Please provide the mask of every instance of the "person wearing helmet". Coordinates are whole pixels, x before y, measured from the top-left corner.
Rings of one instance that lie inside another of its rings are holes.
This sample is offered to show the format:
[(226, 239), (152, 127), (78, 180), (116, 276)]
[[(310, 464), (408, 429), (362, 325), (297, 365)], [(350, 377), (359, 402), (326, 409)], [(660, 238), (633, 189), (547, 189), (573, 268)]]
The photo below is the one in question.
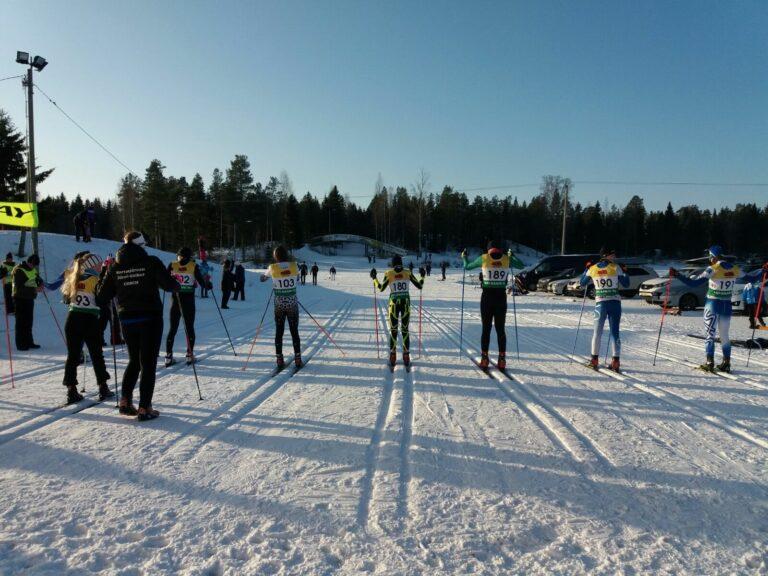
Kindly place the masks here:
[(488, 353), (490, 342), (491, 329), (494, 325), (497, 335), (498, 355), (497, 367), (501, 370), (506, 369), (506, 337), (505, 324), (507, 309), (507, 296), (511, 291), (511, 287), (507, 288), (511, 273), (511, 268), (523, 269), (524, 265), (511, 251), (504, 252), (496, 242), (490, 241), (487, 246), (488, 251), (469, 263), (466, 250), (462, 251), (461, 256), (465, 270), (481, 268), (480, 280), (482, 289), (480, 304), (482, 329), (481, 336), (481, 354), (480, 367), (485, 371), (489, 365)]
[(616, 255), (615, 250), (603, 248), (600, 251), (600, 261), (593, 265), (588, 264), (580, 280), (580, 285), (585, 288), (592, 281), (595, 291), (595, 303), (593, 335), (591, 345), (591, 357), (587, 367), (597, 370), (599, 366), (599, 353), (602, 336), (606, 319), (609, 323), (610, 335), (613, 346), (612, 360), (609, 369), (620, 372), (620, 353), (621, 349), (620, 328), (620, 323), (622, 311), (619, 288), (629, 286), (629, 278), (623, 268), (615, 262)]
[[(731, 345), (729, 336), (730, 322), (732, 314), (732, 297), (734, 288), (737, 283), (759, 282), (764, 270), (768, 270), (768, 263), (764, 264), (762, 268), (742, 276), (740, 269), (737, 265), (725, 260), (722, 247), (715, 245), (708, 249), (710, 265), (700, 275), (689, 278), (679, 274), (675, 268), (670, 268), (669, 272), (670, 278), (676, 278), (686, 285), (693, 287), (708, 283), (704, 313), (704, 322), (706, 334), (705, 343), (706, 362), (700, 366), (701, 369), (710, 372), (717, 370), (725, 372), (731, 372)], [(716, 368), (714, 360), (716, 332), (719, 332), (723, 360)]]
[(12, 293), (14, 300), (16, 321), (15, 338), (16, 348), (21, 351), (41, 348), (34, 342), (32, 331), (34, 316), (34, 303), (43, 283), (38, 271), (40, 260), (37, 254), (31, 254), (26, 260), (14, 268), (12, 274)]
[(260, 281), (264, 282), (271, 278), (273, 283), (274, 297), (275, 341), (276, 359), (277, 367), (280, 371), (286, 366), (282, 350), (285, 325), (287, 319), (291, 335), (294, 353), (294, 365), (297, 370), (302, 367), (299, 327), (299, 315), (297, 293), (297, 286), (299, 273), (297, 263), (291, 256), (285, 246), (279, 245), (273, 251), (274, 262), (268, 268), (265, 274), (261, 274)]
[(390, 353), (389, 360), (390, 366), (394, 367), (396, 360), (396, 353), (399, 323), (402, 333), (403, 362), (406, 367), (410, 365), (409, 347), (410, 343), (409, 332), (409, 323), (411, 307), (409, 291), (409, 285), (412, 284), (420, 290), (423, 288), (425, 271), (421, 268), (419, 280), (410, 270), (404, 270), (401, 256), (395, 255), (391, 259), (392, 268), (385, 272), (383, 282), (379, 283), (375, 268), (371, 270), (370, 275), (377, 289), (382, 293), (388, 286), (390, 290), (388, 313), (390, 329), (389, 346)]
[[(152, 406), (156, 375), (156, 367), (163, 331), (163, 306), (158, 291), (176, 292), (180, 290), (180, 285), (170, 274), (158, 257), (149, 255), (144, 248), (147, 243), (145, 236), (137, 231), (129, 231), (124, 237), (124, 243), (116, 253), (115, 262), (104, 271), (96, 287), (96, 297), (102, 301), (110, 301), (116, 298), (118, 315), (127, 347), (129, 359), (123, 374), (121, 397), (119, 403), (119, 414), (136, 416), (140, 422), (156, 418), (160, 415)], [(140, 397), (138, 410), (133, 403), (133, 393), (140, 375)]]
[(181, 317), (184, 317), (187, 339), (186, 362), (189, 366), (194, 360), (195, 331), (194, 326), (196, 310), (195, 303), (195, 296), (196, 286), (200, 284), (210, 288), (210, 283), (203, 274), (200, 268), (192, 258), (192, 250), (188, 247), (181, 247), (177, 253), (177, 260), (168, 264), (168, 270), (180, 286), (179, 294), (174, 295), (170, 311), (170, 325), (166, 340), (166, 349), (165, 366), (168, 367), (175, 363), (173, 356), (173, 347)]
[(115, 395), (106, 384), (110, 377), (106, 367), (102, 349), (102, 332), (99, 320), (104, 302), (97, 298), (95, 292), (99, 277), (99, 272), (102, 262), (100, 257), (86, 251), (76, 254), (71, 265), (64, 273), (65, 278), (61, 288), (65, 303), (68, 304), (69, 310), (64, 328), (67, 353), (64, 371), (63, 385), (67, 388), (67, 404), (79, 402), (84, 398), (78, 391), (77, 370), (84, 343), (87, 347), (98, 385), (100, 402)]

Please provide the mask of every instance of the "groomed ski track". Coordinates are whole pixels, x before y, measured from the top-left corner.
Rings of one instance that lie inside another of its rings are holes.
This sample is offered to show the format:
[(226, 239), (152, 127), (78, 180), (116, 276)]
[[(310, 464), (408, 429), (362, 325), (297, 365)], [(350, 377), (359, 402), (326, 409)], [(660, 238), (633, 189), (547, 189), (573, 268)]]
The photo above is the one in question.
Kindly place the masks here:
[[(291, 365), (274, 376), (273, 328), (270, 311), (246, 372), (241, 370), (269, 291), (267, 285), (249, 284), (246, 303), (232, 303), (225, 316), (239, 356), (233, 355), (212, 302), (198, 301), (198, 370), (204, 401), (199, 401), (189, 367), (158, 368), (155, 402), (162, 418), (141, 425), (118, 415), (110, 401), (74, 413), (68, 408), (40, 414), (62, 398), (62, 350), (55, 347), (55, 327), (42, 332), (47, 367), (39, 368), (27, 356), (19, 359), (20, 371), (40, 371), (11, 387), (0, 385), (0, 574), (471, 574), (760, 573), (767, 569), (768, 411), (764, 353), (754, 352), (748, 371), (739, 353), (732, 379), (695, 372), (686, 363), (698, 360), (700, 348), (675, 344), (683, 333), (701, 331), (699, 314), (670, 319), (656, 368), (651, 366), (659, 310), (636, 301), (625, 302), (623, 376), (590, 371), (570, 358), (580, 302), (534, 295), (517, 298), (521, 361), (516, 359), (511, 300), (508, 315), (508, 372), (481, 372), (471, 359), (479, 355), (478, 291), (466, 290), (463, 347), (459, 352), (459, 274), (453, 271), (445, 283), (426, 278), (420, 357), (418, 353), (418, 294), (414, 297), (411, 318), (412, 369), (402, 367), (400, 345), (396, 369), (387, 367), (386, 293), (374, 313), (367, 262), (336, 260), (337, 282), (299, 288), (299, 297), (343, 349), (345, 356), (302, 314), (300, 327), (305, 366), (295, 374)], [(591, 307), (588, 303), (575, 356), (584, 358), (591, 333)], [(381, 348), (377, 358), (374, 322), (378, 322)], [(88, 390), (96, 389), (89, 365)], [(106, 349), (107, 366), (112, 371), (111, 349)], [(184, 351), (181, 331), (175, 349)]]

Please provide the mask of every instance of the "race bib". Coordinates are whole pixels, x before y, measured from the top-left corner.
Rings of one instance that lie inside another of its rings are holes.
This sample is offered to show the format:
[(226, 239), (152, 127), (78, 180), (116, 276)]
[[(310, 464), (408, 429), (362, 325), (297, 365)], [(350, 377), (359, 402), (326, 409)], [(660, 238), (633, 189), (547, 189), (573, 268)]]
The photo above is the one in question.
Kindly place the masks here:
[(618, 274), (618, 267), (614, 264), (610, 264), (602, 269), (596, 265), (590, 269), (589, 275), (592, 279), (595, 290), (595, 302), (598, 303), (603, 301), (620, 300)]
[(78, 290), (74, 298), (70, 304), (70, 308), (85, 311), (99, 311), (99, 307), (96, 303), (94, 293), (83, 290)]
[(272, 279), (275, 295), (280, 296), (296, 296), (298, 268), (294, 261), (287, 263), (278, 263), (270, 265), (270, 272)]
[(193, 274), (185, 273), (175, 273), (174, 276), (181, 286), (181, 291), (184, 292), (193, 291), (195, 287), (195, 279)]
[(393, 280), (390, 284), (390, 292), (392, 296), (396, 296), (405, 295), (409, 294), (409, 282), (407, 278), (405, 279), (399, 279)]
[(720, 279), (710, 278), (708, 282), (708, 288), (707, 297), (712, 299), (725, 300), (731, 300), (732, 294), (736, 283), (735, 279)]

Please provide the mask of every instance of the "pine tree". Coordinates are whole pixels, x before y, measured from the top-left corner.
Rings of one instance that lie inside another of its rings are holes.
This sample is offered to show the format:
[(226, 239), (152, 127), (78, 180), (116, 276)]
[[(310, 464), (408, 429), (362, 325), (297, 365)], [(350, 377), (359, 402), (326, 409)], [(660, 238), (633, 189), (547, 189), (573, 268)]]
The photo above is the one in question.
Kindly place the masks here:
[[(26, 146), (23, 135), (17, 131), (9, 115), (0, 108), (0, 201), (25, 201), (26, 197), (25, 192), (27, 171)], [(41, 171), (36, 167), (35, 183), (39, 184), (46, 180), (54, 170)]]

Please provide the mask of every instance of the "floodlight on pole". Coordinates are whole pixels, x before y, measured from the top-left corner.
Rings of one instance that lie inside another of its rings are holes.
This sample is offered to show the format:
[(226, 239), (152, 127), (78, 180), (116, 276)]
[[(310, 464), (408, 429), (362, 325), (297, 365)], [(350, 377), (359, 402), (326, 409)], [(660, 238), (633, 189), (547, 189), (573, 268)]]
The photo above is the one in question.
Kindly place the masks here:
[(31, 64), (39, 73), (41, 71), (46, 67), (48, 63), (46, 59), (38, 55), (39, 56), (35, 56)]
[(29, 65), (30, 61), (29, 60), (29, 52), (17, 51), (16, 60), (16, 62), (25, 65)]

